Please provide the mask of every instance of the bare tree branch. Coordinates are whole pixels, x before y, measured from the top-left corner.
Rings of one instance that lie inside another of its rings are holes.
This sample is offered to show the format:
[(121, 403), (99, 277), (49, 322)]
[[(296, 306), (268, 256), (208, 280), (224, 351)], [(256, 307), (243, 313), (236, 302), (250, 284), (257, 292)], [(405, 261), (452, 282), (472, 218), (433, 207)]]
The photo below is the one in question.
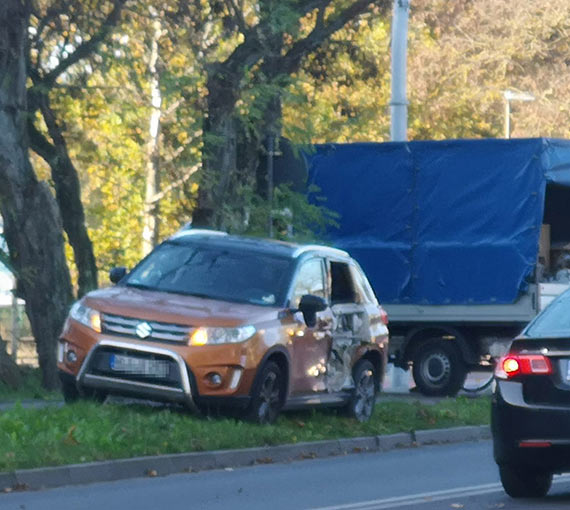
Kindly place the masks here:
[(171, 191), (181, 186), (187, 182), (191, 176), (197, 172), (201, 168), (201, 164), (196, 164), (188, 169), (184, 176), (176, 181), (172, 182), (158, 193), (153, 196), (149, 203), (150, 204), (154, 204), (161, 200), (167, 194)]
[(107, 36), (118, 22), (124, 5), (127, 0), (113, 0), (113, 8), (96, 33), (89, 39), (79, 44), (73, 53), (69, 54), (67, 58), (63, 59), (55, 68), (44, 76), (42, 80), (43, 84), (49, 87), (53, 85), (59, 76), (67, 70), (71, 66), (90, 55)]
[(322, 9), (319, 12), (315, 26), (308, 36), (303, 39), (296, 41), (283, 57), (282, 66), (282, 72), (286, 74), (290, 74), (296, 71), (304, 57), (319, 47), (326, 39), (345, 26), (347, 22), (364, 13), (369, 10), (372, 6), (377, 5), (389, 10), (391, 4), (390, 0), (356, 0), (333, 18), (324, 22), (322, 18), (324, 13)]
[(243, 14), (242, 8), (238, 6), (234, 0), (224, 0), (229, 12), (232, 14), (235, 20), (236, 24), (241, 32), (243, 33), (247, 32), (249, 28)]

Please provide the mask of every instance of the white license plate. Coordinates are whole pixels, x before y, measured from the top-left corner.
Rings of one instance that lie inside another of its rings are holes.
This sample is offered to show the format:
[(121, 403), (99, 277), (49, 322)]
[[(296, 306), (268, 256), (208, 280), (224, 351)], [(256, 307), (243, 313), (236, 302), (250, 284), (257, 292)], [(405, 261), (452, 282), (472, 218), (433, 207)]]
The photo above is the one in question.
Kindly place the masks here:
[(131, 374), (143, 375), (151, 377), (167, 377), (169, 373), (169, 366), (167, 361), (139, 358), (115, 354), (110, 355), (110, 367), (113, 371)]

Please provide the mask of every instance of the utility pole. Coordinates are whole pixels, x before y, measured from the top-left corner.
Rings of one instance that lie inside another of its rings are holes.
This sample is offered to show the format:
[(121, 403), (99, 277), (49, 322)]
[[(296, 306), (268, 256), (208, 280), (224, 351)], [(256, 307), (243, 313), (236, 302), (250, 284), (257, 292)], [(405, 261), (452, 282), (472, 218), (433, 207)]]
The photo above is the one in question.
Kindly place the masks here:
[(408, 104), (406, 92), (407, 70), (407, 44), (408, 22), (410, 4), (410, 0), (394, 0), (392, 27), (391, 56), (391, 100), (390, 104), (391, 118), (391, 141), (407, 141), (407, 128)]

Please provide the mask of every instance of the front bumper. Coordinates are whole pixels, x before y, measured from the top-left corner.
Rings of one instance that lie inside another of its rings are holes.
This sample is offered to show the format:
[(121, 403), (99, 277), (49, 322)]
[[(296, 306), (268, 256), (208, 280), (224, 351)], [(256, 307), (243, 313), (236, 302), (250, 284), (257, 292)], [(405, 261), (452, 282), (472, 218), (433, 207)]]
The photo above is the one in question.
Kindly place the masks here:
[[(87, 354), (76, 377), (69, 373), (60, 370), (60, 376), (66, 383), (75, 383), (80, 394), (86, 393), (90, 390), (97, 390), (103, 393), (127, 396), (182, 404), (193, 411), (198, 412), (199, 407), (220, 406), (246, 407), (250, 401), (249, 396), (230, 397), (226, 396), (203, 396), (199, 394), (194, 374), (179, 354), (169, 349), (115, 340), (100, 340)], [(114, 353), (124, 354), (145, 359), (157, 359), (168, 365), (168, 374), (162, 377), (149, 377), (141, 374), (139, 375), (115, 373), (109, 368), (109, 356)]]
[[(193, 410), (197, 411), (195, 398), (196, 386), (191, 373), (181, 356), (170, 350), (151, 346), (147, 346), (112, 340), (102, 340), (90, 350), (83, 363), (76, 379), (76, 383), (80, 392), (85, 388), (100, 390), (104, 392), (172, 402), (183, 404)], [(98, 358), (109, 352), (122, 352), (143, 357), (156, 358), (170, 364), (169, 379), (147, 380), (143, 377), (125, 377), (121, 374), (115, 374), (100, 370), (98, 366)]]
[(570, 408), (561, 406), (536, 405), (528, 404), (524, 399), (522, 383), (514, 381), (498, 381), (492, 404), (491, 423), (495, 461), (499, 464), (507, 464), (522, 465), (554, 472), (563, 472), (570, 471)]

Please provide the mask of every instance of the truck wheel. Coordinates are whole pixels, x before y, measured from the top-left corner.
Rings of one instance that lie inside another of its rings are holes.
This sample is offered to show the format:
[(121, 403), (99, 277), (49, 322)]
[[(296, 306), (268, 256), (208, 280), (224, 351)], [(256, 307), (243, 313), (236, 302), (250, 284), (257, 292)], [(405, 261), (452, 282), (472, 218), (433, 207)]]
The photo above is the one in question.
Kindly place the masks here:
[(452, 341), (435, 338), (422, 342), (416, 349), (413, 355), (413, 375), (415, 383), (422, 394), (430, 396), (455, 396), (463, 386), (467, 375), (467, 370), (457, 346)]

